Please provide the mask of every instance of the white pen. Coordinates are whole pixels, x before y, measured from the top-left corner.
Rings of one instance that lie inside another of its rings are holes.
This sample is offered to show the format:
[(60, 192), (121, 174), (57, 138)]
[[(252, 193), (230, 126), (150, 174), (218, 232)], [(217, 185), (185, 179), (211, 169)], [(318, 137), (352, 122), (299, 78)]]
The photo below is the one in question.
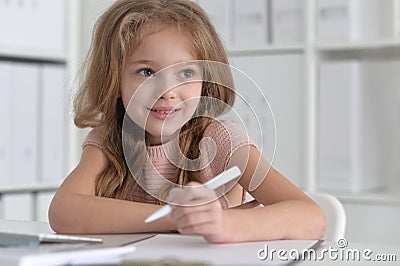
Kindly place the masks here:
[[(233, 167), (225, 171), (213, 178), (204, 183), (204, 187), (205, 186), (210, 189), (215, 189), (221, 186), (226, 184), (241, 175), (241, 173), (240, 169), (236, 166)], [(167, 204), (162, 207), (153, 213), (145, 219), (145, 223), (148, 223), (158, 219), (170, 213), (172, 210), (171, 206)]]

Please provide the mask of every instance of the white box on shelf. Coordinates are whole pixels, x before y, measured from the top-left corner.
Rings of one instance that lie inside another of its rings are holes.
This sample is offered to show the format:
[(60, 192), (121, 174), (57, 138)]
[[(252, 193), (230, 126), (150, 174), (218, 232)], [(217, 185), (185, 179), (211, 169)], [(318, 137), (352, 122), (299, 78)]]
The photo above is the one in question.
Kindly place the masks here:
[[(233, 66), (243, 71), (253, 79), (256, 84), (260, 88), (272, 110), (276, 125), (276, 133), (275, 128), (271, 128), (270, 113), (264, 98), (257, 90), (254, 84), (247, 80), (235, 84), (235, 89), (247, 99), (256, 113), (259, 120), (259, 124), (251, 121), (248, 132), (258, 145), (262, 143), (264, 147), (259, 147), (266, 159), (274, 164), (272, 165), (281, 172), (297, 185), (301, 185), (300, 177), (303, 173), (304, 158), (302, 150), (302, 141), (304, 129), (304, 125), (302, 116), (303, 112), (303, 90), (301, 86), (303, 82), (301, 73), (303, 58), (301, 55), (278, 55), (274, 56), (265, 55), (261, 56), (245, 56), (231, 57), (230, 60)], [(243, 119), (253, 118), (253, 114), (248, 115)], [(262, 135), (260, 139), (257, 133), (261, 130)], [(242, 111), (238, 110), (241, 117)], [(276, 143), (276, 152), (274, 146)]]
[(252, 0), (250, 5), (249, 2), (241, 0), (235, 0), (234, 5), (234, 44), (235, 48), (253, 48), (266, 47), (268, 43), (268, 12), (268, 1), (264, 0)]
[(0, 1), (0, 36), (3, 36), (0, 40), (0, 47), (13, 50), (17, 49), (18, 51), (31, 53), (42, 52), (53, 54), (61, 54), (65, 53), (66, 36), (66, 4), (65, 0), (28, 0), (24, 1), (16, 0), (10, 0), (6, 1)]
[[(368, 128), (369, 130), (364, 130), (363, 134), (365, 138), (373, 139), (378, 141), (376, 151), (376, 155), (373, 159), (379, 158), (376, 163), (379, 167), (379, 179), (385, 185), (384, 188), (388, 191), (394, 191), (399, 192), (400, 185), (399, 180), (400, 167), (398, 163), (400, 156), (400, 143), (399, 139), (400, 133), (400, 75), (393, 75), (393, 73), (400, 73), (400, 60), (372, 60), (364, 63), (363, 68), (364, 81), (363, 91), (365, 91), (363, 99), (363, 110), (364, 118), (361, 122), (364, 128)], [(366, 146), (362, 148), (362, 153), (368, 153), (369, 146)], [(374, 163), (371, 158), (368, 162)]]
[(41, 164), (41, 169), (39, 179), (43, 181), (53, 181), (62, 180), (64, 176), (65, 149), (64, 149), (66, 137), (65, 120), (65, 88), (66, 84), (65, 67), (61, 65), (53, 65), (47, 64), (42, 67), (41, 72), (42, 76), (41, 80), (42, 90), (41, 119), (42, 123), (41, 132), (41, 154), (40, 158)]
[(376, 107), (370, 105), (371, 97), (363, 84), (363, 72), (362, 63), (355, 60), (341, 62), (323, 62), (320, 66), (320, 75), (319, 90), (320, 94), (319, 103), (319, 167), (318, 172), (320, 189), (329, 191), (357, 193), (379, 189), (381, 185), (379, 171), (379, 156), (378, 149), (379, 141), (376, 137), (378, 129), (376, 116), (371, 109)]
[(23, 182), (30, 181), (34, 182), (37, 180), (38, 164), (38, 126), (39, 92), (38, 88), (39, 78), (39, 68), (37, 64), (23, 63), (14, 63), (12, 66), (11, 76), (12, 84), (12, 94), (11, 98), (12, 110), (12, 116), (10, 117), (12, 125), (13, 145), (14, 152), (12, 162), (12, 169), (13, 175), (10, 182)]
[(53, 192), (42, 192), (37, 195), (36, 204), (37, 204), (36, 213), (35, 215), (37, 220), (37, 221), (44, 222), (48, 222), (48, 212), (50, 204), (55, 193)]
[(393, 33), (395, 38), (398, 39), (400, 38), (400, 0), (393, 0), (393, 17), (394, 15), (393, 24)]
[(11, 63), (7, 62), (0, 62), (0, 122), (2, 126), (0, 133), (0, 184), (5, 183), (9, 180), (11, 173), (11, 169), (12, 149), (10, 140), (11, 138), (10, 120), (11, 114), (11, 103), (10, 99), (11, 93)]
[(23, 194), (18, 194), (2, 195), (1, 200), (1, 211), (2, 211), (1, 215), (2, 219), (12, 220), (25, 221), (29, 221), (33, 220), (34, 216), (34, 210), (33, 206), (34, 202), (32, 194), (25, 193)]
[(318, 0), (317, 13), (317, 39), (322, 42), (330, 41), (373, 40), (383, 38), (387, 38), (392, 35), (392, 18), (391, 14), (392, 0)]
[(219, 1), (211, 0), (197, 0), (196, 2), (205, 10), (213, 23), (218, 33), (223, 40), (225, 45), (228, 47), (232, 47), (233, 41), (233, 28), (232, 13), (231, 15), (232, 9), (232, 5), (231, 1), (227, 0), (217, 0)]
[(288, 44), (299, 43), (303, 41), (304, 32), (303, 13), (304, 5), (304, 1), (300, 0), (271, 0), (272, 27), (272, 44)]

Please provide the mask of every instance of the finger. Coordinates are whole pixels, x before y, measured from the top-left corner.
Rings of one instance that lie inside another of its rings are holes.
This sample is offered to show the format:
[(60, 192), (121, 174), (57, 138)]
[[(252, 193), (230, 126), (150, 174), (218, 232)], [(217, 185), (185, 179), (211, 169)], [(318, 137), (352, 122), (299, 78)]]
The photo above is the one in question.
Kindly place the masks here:
[(211, 212), (207, 210), (207, 211), (198, 212), (189, 214), (190, 215), (183, 215), (178, 218), (175, 223), (178, 229), (181, 228), (207, 223), (215, 223), (220, 221), (221, 220), (220, 216), (216, 215), (212, 215), (212, 212)]
[(178, 232), (185, 235), (194, 235), (192, 234), (199, 235), (208, 236), (213, 235), (217, 233), (216, 226), (212, 223), (201, 223), (203, 224), (198, 224), (191, 226), (184, 227), (178, 228)]
[(210, 217), (214, 216), (213, 215), (212, 213), (223, 209), (219, 201), (210, 204), (202, 205), (194, 207), (179, 207), (173, 206), (173, 209), (171, 215), (171, 220), (173, 223), (177, 223), (181, 221), (179, 220), (182, 219), (187, 216), (190, 216), (197, 213), (205, 213)]
[(173, 189), (170, 194), (169, 199), (173, 199), (169, 202), (178, 206), (196, 206), (208, 203), (218, 198), (217, 197), (214, 191), (205, 187), (201, 184), (196, 182), (190, 182), (182, 189)]
[(234, 208), (229, 208), (232, 209), (242, 209), (255, 208), (259, 206), (260, 204), (257, 200), (254, 200), (247, 202), (241, 205), (233, 207)]

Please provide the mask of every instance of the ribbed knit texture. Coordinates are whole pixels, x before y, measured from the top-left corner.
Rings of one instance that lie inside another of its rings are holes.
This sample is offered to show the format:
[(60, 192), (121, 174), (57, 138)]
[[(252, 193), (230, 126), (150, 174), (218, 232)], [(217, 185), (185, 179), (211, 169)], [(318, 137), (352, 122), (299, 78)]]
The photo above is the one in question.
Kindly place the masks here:
[[(201, 159), (200, 181), (203, 183), (224, 171), (226, 168), (232, 153), (241, 147), (248, 145), (255, 146), (254, 142), (247, 136), (241, 125), (235, 122), (222, 121), (220, 122), (216, 121), (208, 126), (200, 143)], [(131, 199), (134, 201), (157, 204), (157, 200), (154, 196), (159, 195), (161, 189), (172, 182), (173, 183), (177, 182), (176, 178), (177, 168), (171, 161), (175, 162), (179, 152), (178, 139), (174, 139), (162, 145), (147, 147), (148, 159), (144, 167), (144, 178), (139, 186), (137, 182), (132, 189)], [(101, 149), (103, 148), (102, 142), (104, 136), (102, 126), (91, 130), (82, 144), (82, 148), (88, 145), (93, 145)], [(224, 208), (229, 208), (230, 206), (225, 197), (220, 198), (221, 203)], [(245, 190), (242, 197), (242, 204), (245, 199)]]

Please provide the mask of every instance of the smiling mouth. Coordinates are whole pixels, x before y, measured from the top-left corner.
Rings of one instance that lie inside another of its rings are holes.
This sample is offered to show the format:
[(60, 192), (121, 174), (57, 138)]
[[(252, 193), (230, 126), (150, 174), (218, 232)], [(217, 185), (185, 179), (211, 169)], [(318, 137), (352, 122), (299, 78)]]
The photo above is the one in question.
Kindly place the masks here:
[(172, 109), (168, 110), (164, 109), (165, 110), (161, 109), (156, 109), (152, 108), (148, 110), (152, 111), (150, 112), (155, 112), (159, 114), (163, 114), (165, 115), (174, 113), (182, 109)]

